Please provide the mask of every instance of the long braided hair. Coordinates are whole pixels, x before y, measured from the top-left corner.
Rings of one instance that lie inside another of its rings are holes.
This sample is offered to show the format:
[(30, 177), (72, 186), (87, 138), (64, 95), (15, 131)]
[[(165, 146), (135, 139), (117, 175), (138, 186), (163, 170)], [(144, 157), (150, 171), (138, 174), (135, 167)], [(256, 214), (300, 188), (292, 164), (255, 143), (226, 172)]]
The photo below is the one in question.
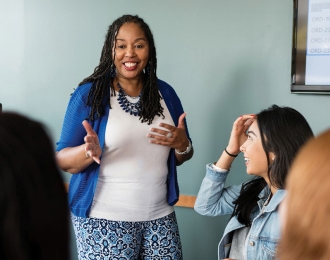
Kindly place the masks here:
[(156, 72), (157, 66), (156, 50), (153, 35), (148, 25), (144, 21), (143, 19), (136, 15), (123, 15), (114, 21), (109, 27), (103, 47), (100, 59), (99, 64), (94, 70), (93, 74), (83, 80), (78, 86), (82, 85), (88, 82), (92, 82), (86, 105), (91, 107), (89, 115), (89, 120), (93, 121), (105, 114), (106, 104), (111, 108), (110, 99), (110, 88), (111, 90), (111, 95), (115, 95), (113, 83), (113, 79), (115, 76), (115, 68), (114, 63), (115, 55), (113, 55), (112, 51), (114, 47), (116, 36), (121, 26), (125, 23), (135, 23), (139, 25), (144, 32), (149, 45), (149, 60), (147, 65), (144, 69), (143, 78), (144, 83), (141, 95), (141, 106), (140, 121), (151, 124), (156, 115), (164, 117), (163, 112), (163, 108), (160, 103), (161, 96), (158, 91), (157, 78)]

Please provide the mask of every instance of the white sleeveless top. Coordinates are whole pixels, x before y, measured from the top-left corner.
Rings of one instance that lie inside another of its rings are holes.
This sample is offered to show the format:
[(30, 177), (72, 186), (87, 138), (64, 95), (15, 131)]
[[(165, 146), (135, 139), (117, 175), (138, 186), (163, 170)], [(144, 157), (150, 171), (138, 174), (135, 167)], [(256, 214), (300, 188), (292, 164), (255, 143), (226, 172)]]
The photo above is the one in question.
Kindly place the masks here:
[[(145, 123), (141, 123), (138, 116), (134, 116), (127, 113), (121, 108), (117, 100), (118, 92), (116, 92), (116, 96), (111, 97), (111, 108), (106, 129), (105, 144), (102, 157), (97, 185), (90, 213), (90, 217), (100, 218), (117, 221), (145, 221), (152, 220), (163, 217), (173, 212), (174, 208), (168, 205), (166, 198), (167, 192), (166, 183), (168, 171), (167, 160), (169, 155), (170, 147), (148, 143), (150, 139), (147, 135), (152, 127), (159, 127), (160, 122), (174, 125), (172, 118), (166, 105), (162, 98), (161, 105), (164, 109), (163, 113), (165, 118), (156, 116), (151, 125)], [(127, 97), (132, 103), (138, 100)]]

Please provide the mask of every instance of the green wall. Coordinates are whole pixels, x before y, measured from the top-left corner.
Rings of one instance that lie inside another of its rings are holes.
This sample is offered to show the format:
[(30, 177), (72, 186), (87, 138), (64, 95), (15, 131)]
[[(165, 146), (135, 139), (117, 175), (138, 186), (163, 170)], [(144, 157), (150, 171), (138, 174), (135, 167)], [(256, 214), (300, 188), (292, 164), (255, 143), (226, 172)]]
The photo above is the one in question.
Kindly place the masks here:
[[(328, 95), (290, 94), (290, 76), (293, 3), (287, 0), (188, 0), (139, 0), (108, 1), (104, 0), (58, 0), (54, 1), (36, 0), (0, 0), (0, 30), (1, 34), (0, 49), (0, 76), (1, 80), (0, 99), (4, 110), (14, 110), (43, 121), (48, 126), (55, 143), (59, 137), (64, 114), (70, 95), (79, 82), (91, 73), (98, 62), (107, 28), (114, 19), (125, 13), (138, 14), (149, 24), (154, 34), (158, 56), (158, 76), (172, 85), (179, 95), (186, 111), (189, 128), (195, 150), (193, 159), (178, 168), (181, 194), (196, 195), (205, 172), (206, 163), (216, 161), (226, 144), (234, 119), (244, 113), (256, 113), (272, 104), (292, 106), (304, 114), (316, 134), (330, 127), (329, 112), (330, 104)], [(218, 244), (228, 217), (203, 217), (188, 208), (176, 208), (182, 239), (185, 259), (194, 260), (216, 259)], [(235, 162), (228, 183), (237, 183), (246, 179), (243, 157), (239, 156)], [(66, 181), (71, 177), (67, 174), (63, 174)]]

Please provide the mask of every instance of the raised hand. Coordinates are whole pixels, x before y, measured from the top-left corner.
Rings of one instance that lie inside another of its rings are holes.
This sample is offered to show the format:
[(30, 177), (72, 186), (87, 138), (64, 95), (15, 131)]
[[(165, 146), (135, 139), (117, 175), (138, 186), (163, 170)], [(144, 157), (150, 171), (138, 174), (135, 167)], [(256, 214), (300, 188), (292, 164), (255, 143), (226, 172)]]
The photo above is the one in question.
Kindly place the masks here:
[(234, 122), (227, 148), (227, 151), (233, 154), (237, 154), (240, 153), (240, 146), (246, 141), (247, 137), (246, 132), (255, 119), (255, 115), (251, 115), (247, 114), (249, 115), (242, 115), (238, 118)]

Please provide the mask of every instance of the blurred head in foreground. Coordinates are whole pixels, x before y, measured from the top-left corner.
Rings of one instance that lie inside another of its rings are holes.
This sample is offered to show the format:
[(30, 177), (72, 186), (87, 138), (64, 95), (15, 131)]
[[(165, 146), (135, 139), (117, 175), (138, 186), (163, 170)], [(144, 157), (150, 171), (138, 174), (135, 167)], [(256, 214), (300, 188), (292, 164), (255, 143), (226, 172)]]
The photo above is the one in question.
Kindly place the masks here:
[(279, 248), (279, 260), (296, 259), (303, 260), (311, 259), (326, 260), (330, 259), (330, 227), (329, 223), (330, 217), (330, 128), (329, 130), (310, 140), (300, 151), (295, 159), (287, 179), (286, 187), (288, 194), (280, 208), (282, 220), (282, 230), (283, 234)]
[(0, 260), (14, 260), (69, 259), (69, 243), (70, 239), (68, 207), (66, 193), (60, 171), (58, 170), (52, 143), (42, 124), (19, 114), (7, 112), (0, 114), (0, 230)]

